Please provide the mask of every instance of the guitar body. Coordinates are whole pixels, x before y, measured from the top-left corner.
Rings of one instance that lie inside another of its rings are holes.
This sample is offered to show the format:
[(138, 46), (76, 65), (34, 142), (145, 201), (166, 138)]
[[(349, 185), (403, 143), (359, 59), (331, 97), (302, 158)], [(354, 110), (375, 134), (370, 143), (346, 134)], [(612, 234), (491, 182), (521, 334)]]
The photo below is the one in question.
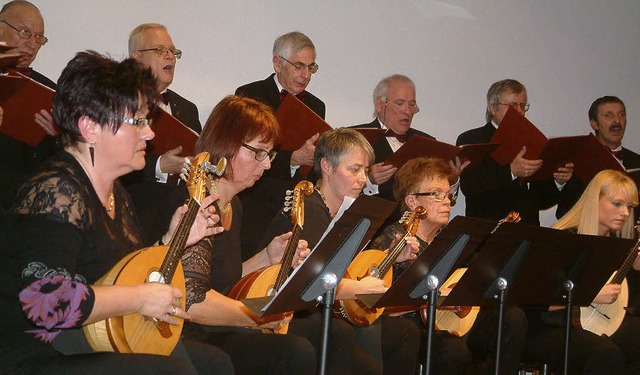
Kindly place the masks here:
[[(357, 299), (351, 299), (349, 300), (340, 300), (336, 301), (334, 311), (335, 315), (343, 319), (356, 326), (365, 327), (370, 325), (384, 312), (384, 308), (369, 308)], [(385, 252), (378, 250), (367, 250), (359, 253), (350, 265), (345, 273), (344, 278), (355, 280), (359, 280), (370, 275), (371, 267), (376, 267), (384, 260), (387, 255)], [(382, 278), (386, 287), (390, 287), (392, 282), (392, 268)]]
[[(177, 319), (179, 323), (176, 327), (167, 323), (148, 318), (137, 312), (129, 315), (109, 318), (83, 327), (85, 337), (94, 351), (100, 351), (124, 353), (140, 353), (166, 355), (171, 354), (180, 337), (183, 325), (182, 319)], [(151, 273), (159, 269), (167, 253), (169, 246), (156, 246), (134, 251), (119, 261), (108, 273), (94, 284), (98, 286), (106, 285), (135, 286), (149, 281), (148, 278)], [(170, 285), (182, 290), (181, 307), (185, 309), (185, 283), (182, 265), (178, 264)]]
[[(238, 301), (246, 298), (255, 298), (268, 296), (275, 293), (274, 287), (281, 265), (279, 264), (274, 265), (257, 270), (246, 275), (234, 285), (227, 296)], [(286, 334), (288, 331), (288, 323), (283, 323), (278, 328), (273, 330), (263, 329), (263, 332), (268, 333)]]
[[(465, 306), (457, 307), (441, 307), (436, 309), (435, 324), (435, 329), (446, 331), (456, 336), (461, 337), (468, 333), (475, 321), (480, 310), (479, 306)], [(441, 292), (444, 289), (453, 289), (457, 283), (467, 270), (467, 268), (459, 268), (454, 271), (441, 287)], [(424, 323), (427, 324), (427, 308), (421, 309), (421, 316)]]
[(623, 279), (621, 286), (621, 291), (616, 301), (610, 304), (593, 304), (587, 307), (581, 307), (580, 312), (579, 323), (582, 328), (597, 335), (603, 335), (610, 336), (614, 334), (620, 326), (626, 314), (625, 308), (628, 304), (629, 292), (627, 280)]

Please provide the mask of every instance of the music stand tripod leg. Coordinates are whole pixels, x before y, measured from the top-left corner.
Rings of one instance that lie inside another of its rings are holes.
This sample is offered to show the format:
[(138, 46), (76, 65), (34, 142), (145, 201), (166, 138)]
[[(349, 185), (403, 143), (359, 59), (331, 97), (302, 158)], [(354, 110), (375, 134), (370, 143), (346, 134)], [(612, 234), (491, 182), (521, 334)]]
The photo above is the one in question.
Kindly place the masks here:
[(328, 291), (318, 299), (321, 301), (320, 307), (322, 315), (321, 334), (321, 347), (320, 354), (318, 358), (318, 375), (325, 375), (326, 373), (327, 356), (328, 348), (329, 334), (335, 299), (336, 288), (338, 280), (336, 275), (332, 273), (329, 273), (323, 276), (323, 284)]
[(564, 346), (563, 367), (563, 374), (568, 375), (569, 346), (571, 329), (571, 321), (572, 297), (572, 292), (574, 287), (574, 283), (570, 280), (566, 280), (563, 286), (566, 292), (565, 294), (567, 303), (566, 304), (566, 321)]
[(427, 278), (427, 285), (429, 289), (429, 293), (424, 297), (427, 297), (429, 302), (428, 307), (428, 316), (427, 337), (426, 350), (424, 362), (423, 375), (431, 375), (431, 364), (432, 350), (433, 336), (435, 328), (435, 322), (436, 300), (438, 293), (439, 281), (437, 277), (433, 275), (429, 275)]

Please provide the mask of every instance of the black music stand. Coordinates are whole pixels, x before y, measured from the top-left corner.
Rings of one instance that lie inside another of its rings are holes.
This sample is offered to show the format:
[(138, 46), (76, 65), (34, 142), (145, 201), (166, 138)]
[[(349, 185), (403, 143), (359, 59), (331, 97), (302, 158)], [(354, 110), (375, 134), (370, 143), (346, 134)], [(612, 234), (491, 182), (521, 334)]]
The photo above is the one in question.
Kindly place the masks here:
[[(504, 223), (493, 233), (467, 271), (443, 302), (443, 306), (493, 306), (498, 305), (498, 333), (496, 343), (495, 374), (499, 374), (499, 365), (501, 345), (502, 317), (504, 305), (534, 305), (538, 306), (567, 305), (588, 306), (608, 279), (611, 274), (624, 260), (628, 251), (633, 245), (633, 241), (605, 237), (578, 235), (565, 231), (520, 224)], [(568, 357), (568, 334), (565, 338), (565, 365)]]
[(435, 317), (436, 299), (439, 288), (449, 275), (452, 268), (465, 265), (468, 260), (473, 257), (479, 247), (484, 242), (497, 223), (489, 220), (457, 216), (453, 219), (435, 238), (426, 250), (421, 253), (413, 262), (393, 283), (385, 294), (376, 294), (356, 295), (369, 308), (392, 306), (418, 306), (423, 305), (425, 300), (429, 299), (426, 349), (423, 373), (429, 374), (431, 370), (431, 358), (433, 335), (435, 324)]
[(335, 297), (335, 289), (355, 255), (371, 238), (377, 229), (391, 213), (395, 207), (395, 203), (371, 196), (362, 195), (356, 199), (338, 220), (333, 223), (302, 265), (293, 272), (275, 296), (245, 299), (241, 302), (259, 317), (291, 311), (297, 311), (311, 308), (319, 301), (322, 305), (322, 326), (321, 349), (319, 360), (318, 374), (324, 375), (326, 371), (326, 360), (328, 341), (328, 336)]

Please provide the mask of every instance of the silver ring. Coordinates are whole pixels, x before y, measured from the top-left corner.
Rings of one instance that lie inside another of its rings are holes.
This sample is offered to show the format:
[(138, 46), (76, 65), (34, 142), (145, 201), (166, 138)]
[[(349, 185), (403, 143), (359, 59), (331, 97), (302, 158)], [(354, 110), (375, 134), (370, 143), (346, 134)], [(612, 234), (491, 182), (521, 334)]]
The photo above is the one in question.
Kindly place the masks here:
[(173, 307), (172, 312), (171, 316), (172, 315), (176, 315), (177, 312), (175, 307)]

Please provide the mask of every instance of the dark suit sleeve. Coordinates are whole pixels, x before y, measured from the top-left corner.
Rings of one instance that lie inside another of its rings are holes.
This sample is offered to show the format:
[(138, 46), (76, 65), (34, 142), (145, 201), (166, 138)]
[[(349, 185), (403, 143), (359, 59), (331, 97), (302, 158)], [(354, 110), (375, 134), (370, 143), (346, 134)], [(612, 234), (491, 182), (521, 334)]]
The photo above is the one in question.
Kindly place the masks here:
[(169, 97), (169, 101), (171, 108), (172, 115), (181, 122), (199, 134), (201, 132), (202, 128), (199, 118), (199, 113), (196, 105), (178, 94), (172, 90), (168, 90)]
[[(509, 195), (510, 190), (517, 188), (517, 182), (512, 180), (512, 178), (509, 166), (501, 166), (496, 161), (491, 158), (485, 158), (481, 163), (471, 168), (461, 175), (461, 189), (466, 197), (485, 199), (489, 196), (505, 196)], [(456, 142), (457, 146), (468, 144), (483, 143), (485, 141), (467, 133), (463, 133), (458, 138)]]
[(558, 204), (556, 211), (556, 218), (560, 219), (563, 216), (573, 207), (584, 191), (586, 185), (581, 181), (574, 175), (573, 175), (571, 179), (568, 181), (560, 192)]

